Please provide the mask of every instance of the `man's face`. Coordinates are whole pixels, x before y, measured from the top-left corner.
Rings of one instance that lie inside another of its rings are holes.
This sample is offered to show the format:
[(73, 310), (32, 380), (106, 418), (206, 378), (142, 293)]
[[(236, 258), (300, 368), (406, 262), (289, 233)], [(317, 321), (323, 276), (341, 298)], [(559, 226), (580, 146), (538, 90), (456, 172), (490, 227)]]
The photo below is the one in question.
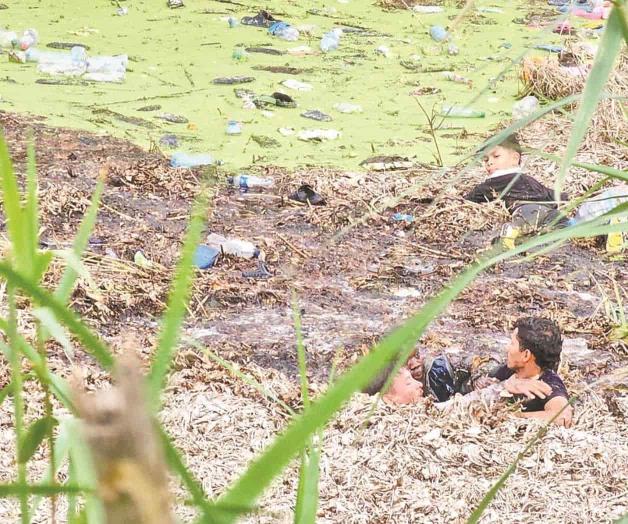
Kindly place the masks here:
[(498, 170), (517, 167), (519, 166), (520, 156), (518, 152), (511, 149), (508, 149), (502, 146), (496, 146), (487, 152), (483, 157), (484, 167), (488, 174), (491, 175)]
[(402, 367), (396, 376), (393, 381), (390, 388), (384, 396), (385, 399), (393, 403), (400, 404), (410, 404), (418, 402), (423, 396), (423, 388), (421, 383), (413, 378), (409, 370), (406, 367)]
[(520, 344), (517, 335), (518, 330), (516, 328), (511, 335), (511, 340), (506, 349), (507, 353), (507, 367), (512, 370), (517, 370), (522, 368), (526, 364), (529, 359), (529, 350), (521, 350)]

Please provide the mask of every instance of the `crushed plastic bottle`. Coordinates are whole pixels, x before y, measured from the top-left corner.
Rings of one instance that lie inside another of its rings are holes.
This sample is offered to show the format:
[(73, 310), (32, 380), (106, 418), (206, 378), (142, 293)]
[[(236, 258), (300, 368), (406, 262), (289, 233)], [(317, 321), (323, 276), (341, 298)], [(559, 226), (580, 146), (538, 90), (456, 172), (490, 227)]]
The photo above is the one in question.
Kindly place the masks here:
[(248, 259), (259, 257), (261, 253), (259, 248), (252, 243), (248, 241), (235, 238), (228, 238), (218, 234), (212, 233), (207, 237), (206, 242), (209, 247), (214, 247), (221, 250), (224, 254), (237, 256), (238, 257)]
[(116, 56), (95, 56), (87, 59), (87, 68), (85, 78), (91, 80), (102, 82), (120, 82), (124, 81), (128, 62), (128, 55), (118, 55)]
[(205, 245), (201, 243), (197, 248), (194, 254), (193, 260), (193, 264), (200, 269), (207, 269), (213, 267), (217, 259), (220, 254), (220, 250), (218, 248)]
[(470, 108), (459, 106), (443, 104), (441, 108), (440, 116), (454, 118), (485, 118), (485, 112), (476, 110), (472, 108)]
[(69, 53), (64, 52), (42, 51), (35, 48), (30, 48), (26, 50), (26, 60), (30, 62), (38, 62), (38, 72), (52, 75), (73, 76), (80, 76), (85, 73), (87, 65), (87, 56), (85, 48), (78, 46), (74, 46)]
[(533, 113), (538, 110), (539, 106), (539, 100), (534, 96), (527, 96), (522, 99), (514, 104), (512, 110), (512, 115), (514, 119), (519, 119), (527, 116)]
[(20, 49), (24, 51), (36, 45), (39, 39), (37, 31), (31, 28), (25, 30), (19, 40), (19, 45)]
[(241, 192), (248, 192), (249, 189), (258, 188), (267, 189), (273, 187), (274, 183), (273, 179), (259, 177), (242, 173), (239, 174), (239, 175), (227, 178), (227, 183), (232, 186), (239, 187)]
[(272, 24), (268, 29), (268, 32), (272, 35), (287, 41), (294, 41), (298, 40), (299, 36), (299, 31), (294, 27), (286, 23), (287, 22), (277, 21)]
[(392, 215), (392, 217), (394, 221), (410, 223), (414, 222), (414, 216), (410, 214), (405, 214), (397, 212)]
[(239, 135), (242, 133), (242, 129), (240, 123), (236, 121), (232, 120), (229, 120), (227, 125), (226, 134), (229, 135)]
[(333, 30), (324, 34), (321, 40), (320, 44), (320, 48), (322, 52), (326, 53), (337, 50), (339, 46), (340, 41), (340, 37), (342, 34), (342, 29), (337, 28)]
[(17, 33), (3, 29), (0, 29), (0, 48), (10, 48), (15, 47), (18, 43), (18, 38)]
[(208, 154), (193, 154), (182, 152), (176, 152), (172, 154), (170, 163), (171, 167), (178, 168), (189, 168), (206, 165), (211, 165), (216, 163), (213, 157)]
[(596, 218), (612, 210), (616, 207), (624, 203), (628, 202), (628, 184), (623, 184), (613, 187), (589, 198), (579, 207), (574, 218), (570, 219), (568, 225), (576, 225)]

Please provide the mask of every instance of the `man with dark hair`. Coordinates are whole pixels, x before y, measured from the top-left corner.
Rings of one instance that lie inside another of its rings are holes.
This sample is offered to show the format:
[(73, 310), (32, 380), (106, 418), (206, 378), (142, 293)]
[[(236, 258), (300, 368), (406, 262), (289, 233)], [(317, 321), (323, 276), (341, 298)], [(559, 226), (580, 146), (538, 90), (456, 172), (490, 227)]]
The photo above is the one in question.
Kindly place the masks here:
[[(547, 319), (532, 317), (525, 317), (517, 321), (511, 336), (510, 344), (506, 347), (507, 363), (490, 371), (482, 367), (482, 359), (478, 358), (468, 359), (470, 364), (456, 367), (449, 364), (446, 356), (442, 355), (437, 359), (423, 359), (414, 357), (408, 360), (408, 367), (414, 378), (423, 381), (426, 394), (430, 394), (441, 404), (435, 404), (445, 410), (456, 393), (464, 394), (464, 399), (484, 398), (482, 392), (486, 390), (494, 400), (505, 393), (514, 399), (522, 401), (521, 417), (549, 420), (559, 413), (554, 422), (559, 425), (570, 426), (572, 417), (572, 408), (567, 406), (569, 397), (564, 383), (556, 373), (562, 348), (562, 338), (557, 324)], [(444, 359), (447, 363), (441, 363), (435, 368), (434, 364)], [(473, 362), (478, 361), (477, 366)]]
[[(567, 426), (571, 425), (572, 410), (568, 403), (569, 396), (564, 383), (556, 372), (560, 359), (562, 348), (562, 340), (559, 328), (555, 322), (544, 318), (526, 317), (516, 322), (507, 351), (507, 363), (490, 375), (499, 381), (503, 381), (506, 390), (515, 394), (515, 398), (527, 397), (523, 402), (521, 417), (549, 420), (562, 411), (555, 421), (558, 424)], [(541, 391), (530, 391), (530, 382), (539, 381), (547, 386)]]
[(376, 376), (374, 380), (369, 385), (363, 389), (363, 392), (372, 395), (382, 392), (382, 398), (387, 402), (394, 404), (410, 404), (418, 402), (423, 396), (423, 387), (421, 383), (413, 378), (407, 367), (402, 367), (390, 382), (390, 386), (384, 391), (383, 389), (389, 381), (392, 373), (395, 367), (394, 363), (388, 366)]
[[(508, 210), (513, 216), (512, 222), (503, 228), (501, 236), (505, 247), (510, 248), (514, 247), (514, 239), (518, 236), (536, 232), (543, 227), (552, 223), (558, 215), (554, 201), (554, 192), (542, 184), (534, 178), (523, 173), (521, 168), (522, 154), (522, 149), (516, 135), (510, 135), (498, 145), (484, 151), (483, 161), (485, 170), (489, 176), (481, 183), (475, 186), (464, 198), (477, 203), (489, 202), (501, 198), (505, 203)], [(565, 198), (566, 194), (560, 197)]]

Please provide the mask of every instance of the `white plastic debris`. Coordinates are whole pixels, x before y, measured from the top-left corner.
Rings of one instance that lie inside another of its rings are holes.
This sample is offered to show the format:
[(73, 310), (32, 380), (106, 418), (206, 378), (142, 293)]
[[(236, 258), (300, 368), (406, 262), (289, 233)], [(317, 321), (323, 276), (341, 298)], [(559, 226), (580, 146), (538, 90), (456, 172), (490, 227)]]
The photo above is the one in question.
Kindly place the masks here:
[(304, 141), (315, 141), (334, 140), (340, 137), (341, 133), (339, 131), (332, 129), (305, 129), (297, 132), (297, 138)]
[(313, 88), (311, 84), (310, 84), (293, 79), (288, 79), (281, 82), (282, 85), (290, 89), (305, 92), (310, 92)]
[(338, 111), (342, 113), (348, 113), (346, 114), (353, 113), (362, 112), (363, 108), (359, 105), (350, 103), (343, 102), (341, 103), (334, 104), (333, 108)]

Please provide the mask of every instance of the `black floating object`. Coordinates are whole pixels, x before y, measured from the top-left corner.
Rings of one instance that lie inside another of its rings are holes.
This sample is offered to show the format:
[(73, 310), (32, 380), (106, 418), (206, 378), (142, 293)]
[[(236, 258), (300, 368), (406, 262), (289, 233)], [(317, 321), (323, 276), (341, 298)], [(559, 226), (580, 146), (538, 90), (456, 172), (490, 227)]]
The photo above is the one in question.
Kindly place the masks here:
[(90, 49), (90, 47), (84, 44), (79, 43), (65, 42), (51, 42), (46, 45), (48, 48), (57, 49), (71, 49), (74, 47), (83, 47), (86, 51)]
[(253, 82), (255, 79), (254, 77), (242, 76), (236, 76), (232, 77), (221, 77), (213, 79), (212, 82), (213, 84), (222, 85), (231, 85), (247, 83)]
[(249, 47), (245, 48), (245, 50), (250, 53), (256, 53), (281, 56), (280, 55), (285, 55), (285, 51), (277, 49), (266, 47)]
[(285, 107), (292, 108), (296, 107), (296, 103), (294, 99), (288, 95), (279, 92), (275, 92), (271, 95), (276, 101), (276, 105), (281, 107)]
[(297, 201), (303, 203), (308, 203), (308, 202), (312, 205), (326, 205), (325, 199), (319, 194), (309, 185), (303, 183), (296, 192), (289, 195), (289, 199)]
[(268, 11), (262, 10), (255, 16), (246, 16), (241, 19), (241, 24), (246, 25), (268, 28), (274, 22), (278, 21)]

